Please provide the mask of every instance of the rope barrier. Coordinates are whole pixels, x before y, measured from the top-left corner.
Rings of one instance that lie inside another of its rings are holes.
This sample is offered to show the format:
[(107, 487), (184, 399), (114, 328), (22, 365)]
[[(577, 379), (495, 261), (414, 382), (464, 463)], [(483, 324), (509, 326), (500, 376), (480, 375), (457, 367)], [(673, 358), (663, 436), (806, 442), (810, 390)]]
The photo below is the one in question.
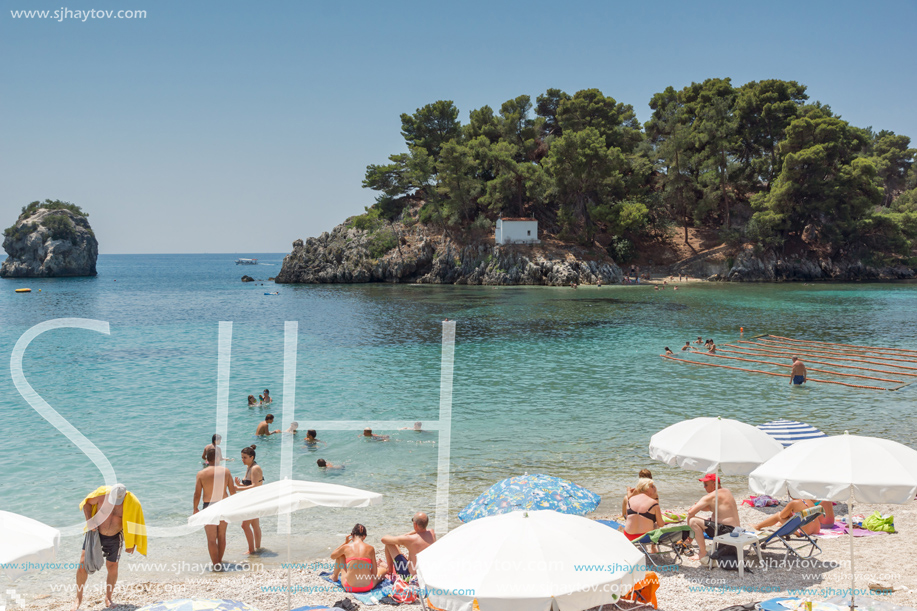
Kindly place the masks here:
[[(792, 345), (779, 341), (760, 339), (759, 342), (747, 342), (750, 343), (759, 343), (768, 347), (778, 348), (788, 350), (806, 350), (810, 352), (832, 352), (843, 355), (852, 356), (881, 358), (884, 360), (917, 364), (917, 357), (913, 359), (894, 358), (880, 351), (852, 351), (848, 350), (843, 352), (824, 349), (814, 346), (803, 347)], [(899, 356), (903, 356), (898, 353), (890, 353)]]
[[(791, 357), (791, 356), (808, 357), (813, 357), (817, 358), (825, 356), (837, 360), (864, 363), (876, 365), (880, 365), (897, 369), (904, 369), (917, 371), (917, 367), (911, 367), (903, 365), (897, 365), (882, 361), (876, 361), (849, 356), (833, 356), (829, 353), (822, 353), (822, 354), (802, 352), (791, 352), (784, 350), (773, 350), (763, 347), (756, 347), (760, 345), (755, 342), (751, 342), (740, 340), (736, 343), (751, 344), (755, 346), (753, 350), (766, 353), (767, 355)], [(735, 347), (742, 347), (731, 344), (726, 344)]]
[(773, 337), (778, 339), (785, 340), (796, 343), (834, 345), (857, 348), (864, 349), (887, 350), (897, 352), (906, 352), (917, 356), (917, 350), (867, 346), (860, 346), (856, 345), (839, 343), (823, 342), (812, 340), (801, 340), (774, 335), (770, 335), (767, 337)]
[[(808, 371), (812, 371), (848, 377), (852, 377), (897, 383), (898, 384), (906, 384), (906, 381), (862, 375), (812, 368), (808, 368)], [(764, 361), (734, 357), (717, 354), (713, 354), (707, 353), (707, 356), (766, 364), (787, 368), (792, 368), (791, 364), (776, 363), (769, 361)]]
[[(901, 376), (917, 377), (917, 373), (897, 372), (871, 368), (855, 365), (847, 365), (823, 361), (807, 359), (806, 362), (826, 365), (841, 368), (846, 368), (865, 371), (870, 371)], [(728, 350), (720, 347), (719, 352), (724, 352), (742, 354), (754, 356), (765, 356), (758, 353), (739, 350)], [(731, 344), (725, 344), (725, 346), (738, 347)]]
[[(670, 355), (662, 354), (661, 357), (679, 362), (705, 366), (716, 367), (763, 374), (768, 375), (782, 377), (786, 377), (785, 374), (764, 371), (716, 364), (676, 358)], [(836, 381), (822, 380), (807, 377), (806, 381), (810, 382), (834, 384), (857, 388), (880, 390), (889, 390), (883, 387), (854, 384)]]

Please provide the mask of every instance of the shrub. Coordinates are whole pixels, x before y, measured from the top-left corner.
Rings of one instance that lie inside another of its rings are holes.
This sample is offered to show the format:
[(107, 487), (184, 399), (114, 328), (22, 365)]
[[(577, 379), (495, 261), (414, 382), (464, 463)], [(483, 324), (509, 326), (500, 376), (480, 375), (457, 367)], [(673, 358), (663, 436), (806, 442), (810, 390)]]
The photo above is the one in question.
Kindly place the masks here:
[(365, 214), (353, 217), (349, 221), (349, 226), (359, 230), (373, 232), (380, 228), (383, 224), (379, 216), (379, 211), (374, 208), (367, 208), (367, 212)]
[(72, 203), (55, 200), (46, 199), (44, 202), (34, 201), (23, 207), (18, 220), (21, 220), (30, 216), (39, 209), (58, 210), (67, 210), (81, 216), (88, 218), (89, 214), (85, 212), (78, 206)]
[(392, 231), (382, 230), (373, 234), (370, 238), (368, 246), (368, 250), (371, 257), (375, 259), (380, 258), (393, 249), (398, 245), (398, 239)]
[(4, 230), (3, 235), (13, 241), (17, 241), (35, 230), (37, 224), (31, 223), (25, 223), (18, 227), (14, 225)]
[(633, 243), (629, 239), (618, 236), (613, 236), (607, 248), (609, 255), (614, 259), (616, 263), (625, 263), (631, 260), (635, 254), (635, 248)]
[(73, 243), (78, 235), (74, 224), (68, 215), (61, 214), (52, 214), (45, 217), (42, 222), (43, 226), (48, 230), (53, 240), (69, 240)]
[(493, 230), (494, 224), (492, 221), (482, 214), (479, 214), (475, 221), (471, 225), (471, 229), (487, 232)]

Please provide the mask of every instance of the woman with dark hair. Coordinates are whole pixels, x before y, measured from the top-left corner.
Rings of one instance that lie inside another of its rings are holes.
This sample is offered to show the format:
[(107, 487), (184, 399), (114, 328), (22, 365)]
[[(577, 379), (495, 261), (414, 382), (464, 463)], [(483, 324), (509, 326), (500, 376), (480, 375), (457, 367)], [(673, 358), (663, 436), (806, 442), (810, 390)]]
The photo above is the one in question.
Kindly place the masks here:
[(338, 547), (330, 556), (336, 563), (331, 577), (332, 581), (336, 581), (339, 575), (341, 584), (345, 591), (349, 593), (361, 593), (370, 591), (381, 581), (376, 575), (377, 571), (376, 556), (374, 548), (365, 542), (368, 532), (362, 524), (356, 524), (343, 544)]
[(248, 406), (251, 407), (259, 406), (260, 402), (254, 397), (255, 396), (250, 394), (248, 397)]
[[(241, 458), (243, 463), (247, 468), (245, 479), (235, 478), (236, 487), (238, 491), (254, 488), (262, 485), (264, 480), (262, 469), (255, 461), (256, 452), (255, 454), (256, 445), (252, 445), (241, 449)], [(256, 519), (243, 521), (241, 527), (246, 537), (249, 548), (248, 554), (254, 554), (261, 546), (261, 542), (262, 532), (260, 526), (260, 519)]]

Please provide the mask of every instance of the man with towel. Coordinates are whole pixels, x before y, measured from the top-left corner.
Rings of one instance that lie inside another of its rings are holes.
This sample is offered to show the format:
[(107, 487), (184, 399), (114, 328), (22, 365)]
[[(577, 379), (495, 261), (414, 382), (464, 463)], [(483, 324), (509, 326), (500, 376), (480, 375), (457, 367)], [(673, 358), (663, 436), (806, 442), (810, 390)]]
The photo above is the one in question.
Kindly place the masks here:
[(121, 484), (110, 486), (103, 486), (90, 493), (80, 505), (86, 519), (87, 532), (76, 578), (77, 586), (76, 590), (77, 596), (73, 610), (78, 610), (82, 602), (83, 590), (89, 574), (100, 568), (104, 556), (107, 572), (105, 602), (106, 606), (113, 607), (112, 596), (118, 577), (118, 563), (123, 545), (128, 553), (132, 553), (136, 550), (146, 556), (147, 540), (142, 508), (138, 499)]

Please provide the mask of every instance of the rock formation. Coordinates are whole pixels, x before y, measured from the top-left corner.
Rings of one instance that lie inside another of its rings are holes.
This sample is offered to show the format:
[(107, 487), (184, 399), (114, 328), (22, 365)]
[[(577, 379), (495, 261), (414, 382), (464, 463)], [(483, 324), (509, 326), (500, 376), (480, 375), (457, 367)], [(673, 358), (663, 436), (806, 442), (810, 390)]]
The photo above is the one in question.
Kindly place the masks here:
[(746, 247), (736, 257), (730, 269), (724, 274), (713, 275), (710, 279), (740, 282), (808, 281), (819, 280), (880, 280), (911, 279), (916, 275), (913, 269), (903, 265), (876, 267), (868, 265), (861, 260), (833, 259), (814, 255), (782, 257), (769, 250), (758, 252), (752, 247)]
[[(617, 283), (622, 279), (622, 271), (604, 252), (589, 252), (567, 245), (494, 245), (492, 238), (470, 239), (461, 243), (451, 238), (428, 234), (419, 224), (405, 230), (398, 238), (381, 233), (395, 231), (388, 228), (379, 229), (375, 234), (343, 224), (317, 238), (294, 241), (292, 253), (285, 257), (281, 271), (274, 280), (278, 283), (362, 283), (373, 282), (441, 284), (504, 285), (541, 285), (564, 286), (574, 282), (578, 284)], [(391, 239), (383, 253), (377, 245), (380, 234)]]
[(9, 255), (0, 268), (0, 277), (9, 278), (79, 276), (95, 276), (98, 253), (98, 243), (85, 215), (75, 211), (78, 207), (54, 207), (62, 203), (46, 201), (43, 205), (36, 202), (25, 208), (16, 223), (4, 232), (3, 248)]

